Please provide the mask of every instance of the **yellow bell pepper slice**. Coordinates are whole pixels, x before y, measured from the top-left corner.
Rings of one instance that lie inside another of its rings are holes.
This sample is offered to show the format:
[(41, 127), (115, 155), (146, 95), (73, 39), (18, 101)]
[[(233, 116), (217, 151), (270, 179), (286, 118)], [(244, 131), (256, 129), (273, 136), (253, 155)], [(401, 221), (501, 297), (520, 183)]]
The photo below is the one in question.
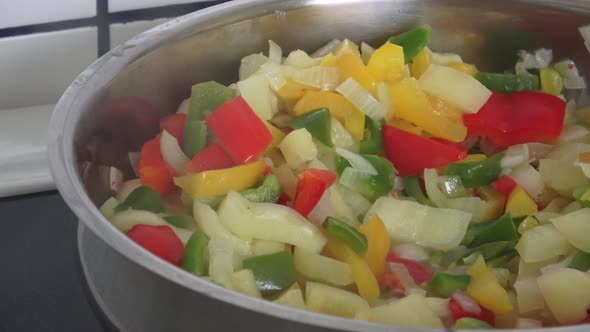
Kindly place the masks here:
[(359, 230), (361, 233), (365, 235), (368, 241), (368, 249), (364, 256), (364, 259), (375, 276), (381, 275), (385, 269), (385, 260), (390, 248), (390, 237), (385, 225), (381, 219), (375, 214), (367, 223), (360, 225)]
[(210, 196), (215, 196), (224, 195), (231, 191), (238, 191), (250, 188), (256, 184), (259, 177), (264, 171), (267, 165), (261, 160), (250, 163), (225, 169), (207, 171), (174, 178), (175, 184), (194, 198), (202, 198)]
[(494, 274), (490, 271), (485, 263), (484, 259), (480, 256), (468, 270), (467, 272), (472, 278), (467, 289), (467, 294), (477, 301), (479, 304), (497, 314), (505, 314), (513, 311), (513, 307), (506, 290), (502, 287)]
[(282, 141), (285, 138), (286, 134), (276, 127), (267, 121), (263, 121), (266, 126), (269, 130), (272, 136), (272, 138), (271, 142), (265, 151), (265, 153), (277, 147)]
[(432, 54), (426, 49), (422, 49), (414, 58), (411, 65), (411, 70), (413, 78), (419, 79), (422, 75), (428, 68), (433, 62)]
[(341, 123), (355, 139), (359, 141), (363, 139), (365, 122), (365, 115), (355, 106), (344, 97), (339, 94), (331, 92), (315, 91), (307, 91), (304, 95), (295, 105), (292, 111), (293, 115), (298, 116), (317, 109), (324, 108), (328, 108), (331, 115)]
[(466, 63), (458, 62), (450, 62), (446, 64), (446, 66), (454, 69), (469, 75), (474, 76), (478, 71), (475, 65)]
[(352, 271), (352, 276), (358, 290), (360, 296), (367, 300), (372, 300), (377, 298), (380, 294), (380, 289), (376, 278), (366, 261), (355, 253), (347, 246), (338, 240), (328, 236), (328, 241), (325, 247), (326, 252), (331, 256), (340, 261), (347, 263), (350, 267)]
[(375, 51), (370, 58), (367, 67), (368, 72), (377, 80), (393, 84), (402, 79), (404, 75), (404, 57), (403, 48), (397, 45), (390, 43), (386, 43)]
[(277, 95), (278, 95), (290, 110), (296, 102), (303, 97), (304, 94), (308, 91), (318, 91), (319, 89), (303, 84), (294, 81), (289, 78), (286, 83), (277, 91)]
[(337, 57), (336, 63), (342, 75), (343, 81), (351, 77), (355, 80), (362, 86), (369, 91), (373, 93), (375, 91), (377, 82), (375, 78), (370, 74), (367, 68), (360, 57), (353, 53), (345, 53)]
[(419, 88), (417, 79), (411, 78), (406, 78), (391, 87), (390, 92), (392, 98), (395, 102), (394, 116), (410, 122), (420, 127), (425, 131), (434, 136), (446, 139), (450, 141), (457, 142), (463, 141), (466, 136), (467, 131), (460, 117), (460, 113), (454, 114), (455, 110), (440, 100), (432, 99), (436, 103), (433, 105), (430, 98)]
[(345, 54), (352, 54), (361, 59), (360, 51), (359, 50), (359, 46), (355, 43), (348, 39), (344, 39), (338, 46), (334, 51), (334, 56), (339, 57)]
[(333, 67), (337, 66), (337, 59), (335, 55), (331, 53), (330, 53), (324, 57), (320, 63), (320, 66), (329, 67)]
[(513, 218), (518, 218), (533, 215), (538, 211), (537, 206), (535, 202), (525, 190), (520, 186), (516, 186), (512, 191), (509, 196), (507, 200), (505, 212), (510, 214)]
[(386, 124), (403, 130), (418, 135), (423, 136), (423, 129), (405, 120), (396, 118), (394, 118)]

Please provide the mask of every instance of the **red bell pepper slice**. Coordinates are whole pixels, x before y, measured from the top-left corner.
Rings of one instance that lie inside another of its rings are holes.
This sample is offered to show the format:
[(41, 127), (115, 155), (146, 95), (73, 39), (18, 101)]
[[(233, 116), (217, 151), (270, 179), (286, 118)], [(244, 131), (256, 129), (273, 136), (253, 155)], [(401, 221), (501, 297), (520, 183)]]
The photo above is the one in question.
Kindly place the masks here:
[(137, 224), (126, 233), (131, 239), (152, 253), (166, 261), (177, 266), (180, 266), (184, 251), (184, 246), (179, 238), (169, 226), (156, 226)]
[(228, 168), (232, 167), (235, 165), (230, 157), (223, 149), (218, 143), (212, 143), (204, 149), (197, 153), (189, 163), (185, 167), (185, 171), (189, 173), (196, 173), (205, 171), (210, 170), (214, 170)]
[(403, 264), (406, 268), (416, 284), (419, 285), (423, 283), (432, 279), (434, 275), (433, 272), (428, 269), (420, 264), (414, 261), (400, 257), (392, 253), (388, 253), (386, 260), (387, 262), (398, 263)]
[(303, 216), (307, 217), (320, 200), (326, 189), (334, 183), (337, 176), (332, 172), (325, 170), (309, 168), (302, 171), (298, 176), (298, 180), (295, 197), (293, 204), (293, 208)]
[(421, 173), (424, 169), (441, 167), (463, 159), (467, 156), (466, 148), (454, 143), (438, 139), (429, 139), (400, 129), (389, 125), (383, 125), (383, 138), (386, 157), (392, 162), (400, 176), (406, 176)]
[(264, 123), (241, 96), (239, 96), (225, 103), (216, 110), (206, 117), (206, 123), (220, 141), (224, 148), (236, 164), (244, 164), (254, 160), (261, 156), (272, 140), (272, 135)]
[[(510, 176), (504, 175), (497, 180), (492, 183), (492, 186), (503, 196), (507, 199), (511, 193), (518, 184)], [(536, 204), (539, 211), (543, 209), (543, 206), (536, 200), (527, 192), (529, 196)]]
[(174, 171), (163, 159), (160, 148), (160, 134), (154, 138), (144, 143), (141, 151), (138, 169), (139, 176), (142, 184), (149, 187), (163, 195), (175, 191), (175, 186), (173, 180), (175, 173)]
[(493, 145), (499, 148), (504, 148), (512, 145), (533, 142), (555, 141), (561, 133), (565, 114), (566, 102), (556, 96), (534, 91), (523, 91), (510, 94), (505, 94), (494, 92), (478, 113), (464, 115), (463, 120), (470, 133), (489, 138)]
[(187, 115), (182, 113), (178, 113), (169, 115), (160, 119), (160, 130), (165, 130), (177, 139), (179, 146), (183, 147), (183, 131), (186, 123)]
[(104, 111), (100, 114), (99, 121), (99, 125), (102, 131), (131, 151), (137, 151), (143, 143), (158, 133), (158, 115), (156, 109), (149, 103), (141, 98), (129, 96), (125, 96), (111, 100), (107, 103)]
[(467, 317), (477, 319), (485, 322), (492, 326), (495, 326), (495, 318), (494, 313), (487, 309), (481, 306), (480, 307), (481, 310), (479, 314), (471, 312), (464, 310), (461, 306), (455, 299), (451, 298), (449, 301), (448, 306), (455, 321)]

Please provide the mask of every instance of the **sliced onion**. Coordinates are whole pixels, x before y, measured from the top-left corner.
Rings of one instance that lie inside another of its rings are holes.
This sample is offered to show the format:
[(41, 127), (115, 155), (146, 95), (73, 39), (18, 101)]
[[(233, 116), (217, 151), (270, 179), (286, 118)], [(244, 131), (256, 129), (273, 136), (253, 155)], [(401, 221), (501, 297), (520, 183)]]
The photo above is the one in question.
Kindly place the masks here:
[(139, 161), (141, 156), (141, 153), (139, 152), (129, 152), (128, 154), (128, 158), (131, 166), (136, 176), (138, 176), (139, 172), (138, 174)]
[(338, 39), (333, 39), (325, 45), (320, 48), (311, 54), (311, 57), (316, 58), (321, 58), (327, 55), (335, 50), (341, 43), (342, 42)]
[(268, 62), (260, 66), (263, 74), (272, 90), (277, 91), (281, 89), (287, 82), (287, 78), (284, 71), (284, 68), (278, 64), (273, 62)]
[(364, 63), (366, 64), (370, 61), (369, 60), (375, 51), (375, 48), (374, 48), (366, 43), (364, 42), (362, 42), (360, 47), (361, 53), (361, 57)]
[(454, 62), (458, 62), (463, 63), (462, 57), (457, 54), (453, 53), (443, 53), (431, 52), (434, 63), (441, 65), (446, 65), (449, 63)]
[(543, 326), (542, 322), (538, 320), (526, 318), (518, 318), (515, 327), (515, 329), (525, 329), (542, 328)]
[(529, 164), (523, 164), (515, 168), (514, 168), (510, 175), (514, 180), (518, 184), (528, 192), (531, 196), (536, 197), (542, 192), (545, 187), (541, 174), (533, 167)]
[(276, 176), (283, 187), (285, 192), (293, 199), (296, 191), (297, 180), (298, 181), (297, 177), (287, 164), (283, 164), (278, 167), (272, 169), (274, 175)]
[(363, 195), (356, 191), (342, 185), (338, 184), (336, 188), (340, 193), (342, 198), (351, 209), (354, 215), (358, 217), (361, 216), (361, 217), (365, 215), (371, 206), (373, 204), (363, 196)]
[(301, 50), (295, 50), (290, 53), (283, 63), (286, 65), (295, 67), (301, 69), (319, 65), (321, 61), (321, 59), (312, 58), (305, 52)]
[(476, 302), (471, 298), (467, 295), (461, 292), (455, 292), (452, 296), (453, 299), (460, 305), (463, 310), (467, 312), (472, 313), (479, 315), (481, 312), (481, 308), (477, 302)]
[(590, 25), (586, 25), (586, 26), (579, 27), (578, 29), (580, 33), (585, 41), (590, 41)]
[(117, 168), (113, 167), (109, 167), (109, 188), (115, 192), (119, 191), (122, 185), (124, 176), (123, 177), (123, 172)]
[(590, 130), (583, 126), (575, 124), (576, 125), (569, 125), (564, 128), (563, 129), (561, 134), (559, 138), (559, 142), (569, 142), (577, 140), (586, 136), (590, 134)]
[(372, 176), (364, 172), (359, 171), (351, 167), (344, 168), (344, 170), (340, 178), (339, 183), (346, 187), (352, 189), (356, 189), (361, 184), (367, 181), (370, 177)]
[(268, 58), (261, 53), (256, 54), (252, 54), (242, 58), (240, 65), (239, 72), (239, 80), (245, 80), (253, 74), (257, 72), (264, 63), (268, 62)]
[(308, 215), (307, 219), (313, 223), (317, 226), (321, 226), (325, 220), (329, 216), (334, 216), (334, 211), (332, 207), (331, 200), (331, 194), (330, 190), (326, 190), (322, 195), (319, 201)]
[(504, 156), (501, 161), (501, 167), (505, 169), (508, 168), (513, 168), (524, 163), (529, 163), (529, 150), (527, 144), (519, 144), (510, 147), (504, 151)]
[(567, 257), (561, 261), (553, 264), (549, 264), (542, 267), (540, 269), (541, 274), (544, 274), (552, 270), (557, 269), (564, 268), (568, 267), (571, 262), (573, 258), (573, 256), (569, 256)]
[(584, 78), (581, 76), (573, 76), (575, 77), (571, 77), (564, 79), (564, 85), (565, 89), (574, 90), (581, 90), (586, 88), (586, 84)]
[(567, 59), (559, 62), (554, 65), (555, 70), (557, 70), (562, 77), (567, 79), (567, 78), (580, 76), (579, 71), (573, 60)]
[(371, 95), (371, 93), (364, 88), (356, 81), (352, 78), (348, 78), (335, 89), (365, 114), (375, 120), (380, 120), (384, 118), (385, 114), (385, 107)]
[(371, 163), (361, 156), (357, 154), (341, 148), (337, 147), (335, 149), (336, 153), (347, 160), (351, 165), (351, 167), (360, 172), (365, 173), (369, 175), (377, 175), (378, 173), (374, 166)]
[(179, 237), (183, 244), (186, 244), (192, 234), (192, 231), (175, 227), (166, 222), (163, 218), (156, 214), (148, 211), (138, 210), (127, 210), (115, 214), (111, 219), (112, 224), (120, 230), (126, 232), (138, 224), (156, 226), (169, 226), (176, 234)]
[(164, 160), (169, 166), (173, 168), (176, 174), (183, 174), (185, 165), (190, 161), (179, 146), (178, 142), (175, 137), (170, 134), (165, 130), (163, 130), (160, 141), (160, 145), (162, 156)]
[(280, 64), (282, 60), (282, 51), (281, 47), (271, 40), (268, 41), (269, 45), (269, 55), (268, 57), (269, 61), (278, 64)]
[(524, 51), (520, 51), (519, 55), (525, 69), (537, 69), (544, 68), (548, 67), (551, 63), (553, 58), (553, 54), (551, 49), (546, 49), (542, 48), (535, 51), (534, 54)]
[(324, 91), (333, 91), (338, 85), (342, 79), (340, 72), (340, 70), (336, 67), (314, 66), (309, 68), (299, 70), (294, 72), (292, 78), (295, 81), (309, 86), (318, 88)]
[(355, 145), (355, 141), (346, 128), (336, 119), (332, 118), (331, 123), (331, 139), (333, 143), (336, 147), (347, 148), (345, 149), (351, 150), (351, 146)]
[(423, 262), (429, 260), (429, 255), (428, 251), (424, 248), (416, 244), (411, 243), (402, 244), (398, 245), (393, 248), (393, 252), (399, 257), (419, 262)]
[(390, 93), (390, 89), (388, 84), (384, 82), (379, 82), (377, 85), (377, 97), (379, 101), (383, 106), (385, 110), (387, 119), (391, 119), (393, 115), (394, 110), (394, 103)]
[(533, 142), (535, 143), (528, 143), (529, 153), (531, 160), (537, 160), (545, 158), (554, 147), (553, 145), (543, 143), (539, 143)]
[(394, 181), (393, 191), (396, 192), (400, 192), (403, 190), (404, 190), (403, 178), (399, 176), (395, 176)]

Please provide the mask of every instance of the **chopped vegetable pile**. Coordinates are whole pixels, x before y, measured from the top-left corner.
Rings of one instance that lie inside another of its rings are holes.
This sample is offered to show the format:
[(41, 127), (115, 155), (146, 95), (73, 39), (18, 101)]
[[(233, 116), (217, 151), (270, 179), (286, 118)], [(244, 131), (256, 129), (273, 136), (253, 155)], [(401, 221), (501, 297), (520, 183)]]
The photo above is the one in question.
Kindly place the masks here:
[[(513, 72), (482, 72), (456, 54), (432, 52), (428, 47), (430, 28), (423, 26), (393, 37), (376, 50), (364, 42), (360, 47), (349, 40), (334, 40), (311, 55), (298, 49), (283, 57), (282, 49), (270, 40), (269, 54), (253, 54), (242, 58), (238, 82), (227, 86), (214, 82), (197, 83), (176, 113), (159, 119), (160, 130), (147, 138), (141, 127), (155, 127), (154, 121), (143, 119), (137, 108), (152, 108), (139, 98), (114, 101), (103, 117), (116, 117), (143, 134), (141, 143), (129, 143), (136, 178), (111, 185), (115, 192), (100, 208), (105, 217), (134, 241), (162, 259), (200, 277), (233, 290), (295, 308), (378, 323), (435, 328), (525, 328), (590, 323), (590, 108), (577, 109), (574, 98), (564, 98), (586, 87), (572, 60), (553, 61), (551, 50), (521, 51)], [(130, 139), (127, 130), (111, 131), (112, 136)], [(128, 108), (132, 114), (119, 114)]]

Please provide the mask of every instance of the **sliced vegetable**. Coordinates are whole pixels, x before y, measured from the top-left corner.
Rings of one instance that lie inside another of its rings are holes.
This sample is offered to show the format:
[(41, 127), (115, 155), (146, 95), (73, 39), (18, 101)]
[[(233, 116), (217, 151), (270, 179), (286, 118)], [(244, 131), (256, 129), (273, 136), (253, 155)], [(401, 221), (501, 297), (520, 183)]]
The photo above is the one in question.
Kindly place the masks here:
[(251, 238), (276, 241), (290, 244), (304, 248), (316, 253), (322, 250), (327, 240), (318, 228), (292, 209), (288, 207), (276, 204), (268, 203), (254, 203), (249, 201), (241, 195), (235, 192), (230, 192), (220, 206), (218, 212), (221, 223), (230, 231), (239, 237), (247, 239)]
[(445, 297), (450, 297), (454, 292), (458, 291), (462, 291), (466, 290), (470, 282), (471, 277), (467, 275), (452, 275), (447, 273), (441, 272), (435, 272), (433, 277), (427, 284), (438, 296)]
[(368, 242), (366, 236), (354, 228), (343, 222), (335, 218), (329, 217), (324, 221), (324, 226), (328, 234), (346, 245), (353, 250), (356, 254), (360, 256), (364, 256), (368, 249)]
[(557, 96), (561, 95), (564, 85), (563, 79), (558, 71), (552, 68), (541, 68), (540, 71), (540, 76), (541, 88), (543, 92)]
[(552, 223), (559, 232), (575, 247), (585, 252), (590, 252), (590, 244), (587, 237), (590, 231), (590, 208), (584, 208), (579, 210), (551, 219)]
[(377, 154), (383, 151), (383, 138), (382, 131), (383, 121), (376, 121), (366, 116), (365, 123), (365, 132), (364, 139), (360, 143), (359, 150), (360, 154)]
[(322, 108), (317, 110), (306, 113), (295, 118), (289, 121), (288, 124), (291, 128), (296, 129), (305, 128), (312, 136), (323, 144), (329, 147), (334, 146), (330, 136), (331, 130), (331, 116), (329, 110), (326, 108)]
[(223, 104), (231, 100), (235, 95), (235, 91), (220, 84), (213, 81), (200, 83), (193, 86), (191, 90), (190, 109), (188, 115), (188, 121), (203, 120), (211, 113), (217, 109)]
[(183, 146), (183, 130), (184, 130), (187, 118), (187, 115), (182, 113), (175, 113), (161, 118), (159, 123), (161, 131), (166, 131), (176, 138), (178, 142), (179, 146)]
[(339, 182), (347, 187), (356, 191), (371, 200), (377, 199), (379, 197), (391, 192), (395, 183), (395, 170), (388, 159), (373, 155), (361, 155), (361, 157), (369, 162), (377, 171), (377, 175), (370, 175), (365, 172), (349, 167), (350, 163), (339, 157), (336, 158), (336, 162), (338, 171), (344, 167), (344, 170), (341, 175)]
[(496, 314), (502, 314), (511, 312), (513, 307), (506, 291), (499, 283), (495, 275), (487, 267), (483, 257), (479, 257), (473, 265), (469, 268), (468, 273), (472, 278), (467, 289), (467, 294), (473, 298), (482, 306), (490, 310)]
[(164, 160), (169, 166), (173, 168), (176, 174), (180, 174), (184, 171), (184, 167), (188, 164), (189, 160), (180, 147), (178, 143), (176, 138), (164, 130), (161, 135), (160, 140), (161, 150), (162, 156)]
[(413, 242), (426, 247), (441, 250), (449, 250), (458, 246), (463, 238), (467, 229), (468, 224), (471, 219), (471, 215), (461, 211), (451, 209), (433, 208), (415, 202), (398, 200), (392, 197), (380, 197), (373, 205), (364, 218), (366, 223), (375, 214), (379, 216), (386, 226), (392, 240), (403, 242)]
[(141, 155), (139, 163), (139, 176), (143, 185), (149, 187), (163, 195), (172, 192), (175, 188), (173, 180), (174, 174), (174, 170), (163, 160), (160, 148), (160, 135), (146, 142), (141, 149)]
[(427, 168), (437, 168), (465, 158), (466, 154), (464, 150), (461, 150), (453, 144), (448, 144), (419, 136), (385, 124), (383, 127), (383, 138), (386, 156), (394, 165), (400, 176), (404, 176), (418, 174)]
[(463, 240), (461, 243), (469, 247), (476, 247), (488, 243), (499, 241), (514, 241), (518, 240), (518, 234), (513, 220), (509, 214), (504, 214), (502, 217), (492, 222), (471, 225), (467, 231)]
[(294, 259), (295, 269), (300, 273), (312, 280), (321, 280), (339, 286), (345, 286), (351, 284), (353, 281), (351, 267), (347, 264), (334, 259), (311, 252), (305, 249), (296, 247), (294, 251)]
[(225, 169), (217, 170), (211, 170), (179, 177), (175, 177), (174, 181), (177, 185), (194, 198), (203, 198), (213, 196), (224, 195), (233, 190), (242, 190), (247, 189), (255, 185), (258, 179), (265, 169), (267, 167), (261, 159), (250, 163)]
[(404, 69), (404, 61), (405, 63), (404, 53), (405, 49), (397, 45), (391, 43), (387, 43), (374, 51), (367, 64), (367, 69), (370, 74), (378, 80), (390, 83), (395, 83), (403, 77)]
[(143, 225), (139, 224), (132, 227), (127, 233), (130, 238), (144, 248), (162, 259), (176, 266), (180, 266), (184, 250), (184, 246), (179, 238), (169, 226), (159, 226)]
[(369, 309), (369, 305), (367, 301), (358, 295), (348, 291), (318, 283), (307, 281), (305, 289), (306, 308), (311, 311), (343, 317), (352, 318), (358, 313)]
[(464, 123), (472, 134), (487, 137), (496, 147), (501, 148), (523, 143), (553, 141), (559, 138), (563, 125), (566, 103), (558, 97), (534, 91), (524, 91), (511, 94), (494, 93), (477, 114), (467, 114), (463, 116)]
[(465, 113), (472, 114), (478, 112), (483, 105), (487, 102), (491, 95), (491, 91), (472, 76), (448, 67), (434, 64), (432, 64), (420, 78), (419, 83), (420, 87), (426, 92), (449, 103), (454, 106), (459, 108)]
[(368, 243), (368, 247), (364, 257), (369, 267), (373, 272), (375, 276), (381, 275), (385, 269), (385, 260), (390, 247), (390, 239), (385, 224), (376, 214), (367, 222), (361, 225), (359, 229), (360, 232), (365, 235)]
[(537, 212), (537, 204), (524, 189), (520, 186), (516, 186), (512, 191), (509, 196), (506, 203), (506, 213), (509, 213), (513, 218), (517, 218), (531, 216)]
[(504, 93), (512, 93), (522, 91), (534, 91), (539, 90), (539, 77), (535, 75), (525, 74), (504, 74), (480, 72), (474, 75), (474, 77), (489, 89), (493, 91)]
[(283, 191), (283, 189), (278, 179), (275, 175), (270, 174), (265, 176), (263, 180), (261, 185), (256, 188), (252, 188), (241, 191), (240, 193), (249, 200), (255, 202), (261, 202), (276, 203), (280, 196)]
[(445, 171), (445, 175), (455, 176), (459, 176), (463, 185), (467, 188), (473, 188), (487, 185), (498, 179), (502, 170), (500, 163), (502, 158), (502, 154), (498, 154), (479, 162), (462, 162), (450, 164)]
[(430, 27), (426, 26), (421, 26), (414, 29), (390, 38), (389, 41), (390, 43), (401, 46), (403, 50), (405, 62), (406, 64), (411, 62), (418, 53), (428, 45), (429, 41)]
[(279, 148), (287, 162), (287, 164), (290, 168), (295, 169), (299, 168), (304, 163), (312, 160), (317, 157), (317, 148), (313, 141), (310, 133), (304, 127), (293, 131), (288, 134), (279, 145)]
[(205, 120), (208, 126), (220, 141), (225, 150), (237, 164), (244, 164), (257, 159), (265, 150), (272, 140), (272, 136), (265, 124), (250, 107), (242, 97), (237, 97), (225, 103), (212, 113)]
[(443, 328), (444, 326), (441, 320), (431, 308), (425, 298), (421, 295), (413, 294), (387, 304), (372, 308), (365, 313), (367, 320), (371, 322), (400, 325), (401, 326), (436, 328)]
[(129, 209), (140, 210), (144, 210), (159, 213), (164, 211), (164, 207), (161, 199), (159, 194), (154, 190), (146, 186), (141, 186), (131, 192), (123, 202), (117, 206), (114, 210), (116, 212), (120, 212)]
[(476, 302), (468, 296), (462, 293), (458, 292), (454, 293), (448, 304), (449, 309), (455, 321), (458, 321), (466, 318), (470, 318), (485, 322), (491, 326), (495, 326), (495, 317), (494, 313), (484, 307), (480, 307)]
[(581, 251), (574, 255), (574, 256), (568, 267), (571, 268), (584, 272), (586, 272), (590, 270), (590, 253), (589, 253)]
[(352, 78), (348, 78), (337, 87), (336, 90), (338, 92), (354, 105), (367, 116), (375, 120), (380, 120), (384, 118), (387, 110), (385, 108), (371, 93)]
[(176, 227), (182, 228), (190, 230), (194, 230), (196, 228), (196, 224), (194, 218), (190, 216), (182, 214), (175, 214), (177, 215), (172, 215), (164, 216), (163, 219), (168, 223)]
[(187, 121), (183, 131), (183, 150), (188, 157), (192, 158), (200, 151), (204, 149), (207, 144), (207, 127), (204, 120), (193, 120), (191, 121)]
[(198, 276), (203, 276), (207, 275), (208, 269), (208, 263), (207, 248), (209, 240), (202, 232), (195, 232), (188, 241), (182, 259), (182, 268), (185, 270)]
[(293, 208), (303, 216), (306, 218), (320, 200), (326, 189), (334, 183), (336, 179), (336, 174), (326, 170), (307, 168), (300, 173), (298, 177), (297, 187), (295, 197), (293, 204)]
[(196, 154), (189, 163), (185, 166), (184, 171), (188, 173), (197, 173), (205, 171), (229, 168), (235, 165), (230, 157), (218, 143), (212, 143)]
[(433, 277), (433, 273), (428, 269), (419, 263), (411, 260), (399, 257), (392, 253), (389, 253), (387, 256), (386, 261), (392, 263), (398, 263), (404, 265), (410, 275), (416, 284), (419, 285), (425, 282), (430, 281)]
[(537, 278), (537, 282), (549, 309), (560, 324), (572, 324), (580, 322), (587, 317), (587, 311), (590, 306), (590, 277), (586, 274), (578, 270), (567, 268), (559, 268), (548, 271)]
[(565, 237), (551, 224), (544, 224), (528, 230), (522, 235), (515, 248), (524, 262), (529, 263), (540, 262), (546, 260), (568, 253), (572, 248)]
[(257, 286), (260, 292), (265, 296), (271, 296), (281, 292), (291, 286), (297, 279), (297, 275), (295, 268), (292, 254), (288, 251), (283, 251), (278, 253), (248, 258), (243, 261), (243, 267), (252, 271), (255, 277)]

